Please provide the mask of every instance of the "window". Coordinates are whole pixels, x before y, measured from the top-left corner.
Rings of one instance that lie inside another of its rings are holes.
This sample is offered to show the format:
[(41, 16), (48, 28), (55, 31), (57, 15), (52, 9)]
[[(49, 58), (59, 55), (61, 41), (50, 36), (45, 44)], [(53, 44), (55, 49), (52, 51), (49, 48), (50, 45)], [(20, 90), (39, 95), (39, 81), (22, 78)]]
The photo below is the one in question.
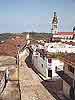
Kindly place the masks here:
[(42, 67), (43, 69), (43, 65), (42, 63)]
[(43, 60), (45, 60), (45, 56), (43, 56)]
[(42, 57), (42, 54), (40, 52), (40, 57)]
[(48, 69), (48, 77), (52, 77), (52, 70), (50, 69)]
[(48, 63), (51, 63), (52, 61), (52, 59), (48, 58)]
[(74, 74), (74, 68), (72, 66), (68, 65), (68, 70)]

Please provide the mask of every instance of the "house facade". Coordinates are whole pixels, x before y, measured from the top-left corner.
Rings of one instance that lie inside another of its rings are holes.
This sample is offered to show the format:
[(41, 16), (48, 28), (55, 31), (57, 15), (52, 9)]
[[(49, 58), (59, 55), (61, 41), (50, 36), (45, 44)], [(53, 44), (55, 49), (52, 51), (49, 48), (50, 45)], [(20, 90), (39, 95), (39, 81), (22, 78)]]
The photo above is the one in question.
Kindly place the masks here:
[(57, 66), (62, 68), (60, 69), (63, 69), (64, 63), (59, 60), (58, 59), (52, 58), (50, 54), (47, 53), (49, 52), (44, 52), (44, 51), (42, 48), (41, 50), (33, 51), (32, 60), (32, 62), (34, 66), (38, 71), (44, 78), (49, 79), (50, 77), (50, 79), (59, 77), (57, 73), (55, 71), (55, 67)]

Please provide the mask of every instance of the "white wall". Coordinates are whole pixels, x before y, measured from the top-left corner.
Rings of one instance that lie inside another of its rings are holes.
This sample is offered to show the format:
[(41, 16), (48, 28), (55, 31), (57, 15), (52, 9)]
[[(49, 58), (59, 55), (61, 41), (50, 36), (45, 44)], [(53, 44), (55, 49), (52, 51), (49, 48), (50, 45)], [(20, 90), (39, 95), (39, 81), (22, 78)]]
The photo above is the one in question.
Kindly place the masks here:
[[(46, 57), (45, 60), (41, 57), (40, 56), (40, 52), (37, 56), (35, 53), (33, 53), (32, 58), (33, 64), (35, 67), (41, 74), (47, 78), (48, 78), (48, 68), (51, 68), (52, 72), (52, 77), (55, 77), (59, 75), (55, 72), (55, 68), (56, 66), (62, 70), (63, 70), (64, 63), (59, 60), (55, 59), (52, 59), (52, 63), (50, 64), (48, 63), (48, 59)], [(42, 66), (43, 63), (43, 68)]]
[[(37, 57), (37, 55), (32, 55), (32, 58), (33, 64), (38, 71), (44, 76), (47, 78), (48, 76), (47, 63), (47, 59), (43, 60), (42, 56), (41, 58), (40, 56), (40, 52)], [(43, 67), (42, 65), (43, 63)]]
[[(50, 67), (52, 70), (52, 77), (55, 77), (59, 75), (55, 72), (55, 70), (56, 66), (62, 70), (63, 70), (64, 63), (57, 59), (52, 59), (52, 62)], [(49, 67), (49, 66), (48, 65), (48, 67)]]
[(53, 37), (65, 38), (65, 40), (68, 36), (68, 39), (73, 37), (73, 35), (58, 35), (54, 34)]
[(65, 54), (65, 52), (69, 53), (73, 53), (71, 52), (75, 53), (75, 48), (71, 47), (70, 48), (68, 47), (60, 48), (62, 47), (53, 47), (55, 48), (48, 47), (48, 52), (54, 52), (52, 53), (60, 52), (64, 52)]

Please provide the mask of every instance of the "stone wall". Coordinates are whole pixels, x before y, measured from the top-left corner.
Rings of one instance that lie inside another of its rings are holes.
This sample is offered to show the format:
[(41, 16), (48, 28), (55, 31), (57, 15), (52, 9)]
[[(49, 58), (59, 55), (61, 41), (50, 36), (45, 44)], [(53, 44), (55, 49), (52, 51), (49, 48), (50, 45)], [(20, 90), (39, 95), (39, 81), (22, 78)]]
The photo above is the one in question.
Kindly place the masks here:
[(0, 94), (1, 94), (5, 86), (6, 82), (6, 77), (4, 72), (4, 75), (2, 79), (0, 81)]

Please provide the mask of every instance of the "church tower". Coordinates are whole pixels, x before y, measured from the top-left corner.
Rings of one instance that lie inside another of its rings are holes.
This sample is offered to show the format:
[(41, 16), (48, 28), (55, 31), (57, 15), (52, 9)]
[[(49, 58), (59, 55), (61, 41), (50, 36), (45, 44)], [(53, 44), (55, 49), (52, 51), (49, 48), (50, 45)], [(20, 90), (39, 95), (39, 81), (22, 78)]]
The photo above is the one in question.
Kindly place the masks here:
[(52, 34), (56, 34), (58, 31), (58, 20), (56, 14), (56, 12), (54, 12), (54, 15), (52, 21), (52, 25), (51, 32)]

